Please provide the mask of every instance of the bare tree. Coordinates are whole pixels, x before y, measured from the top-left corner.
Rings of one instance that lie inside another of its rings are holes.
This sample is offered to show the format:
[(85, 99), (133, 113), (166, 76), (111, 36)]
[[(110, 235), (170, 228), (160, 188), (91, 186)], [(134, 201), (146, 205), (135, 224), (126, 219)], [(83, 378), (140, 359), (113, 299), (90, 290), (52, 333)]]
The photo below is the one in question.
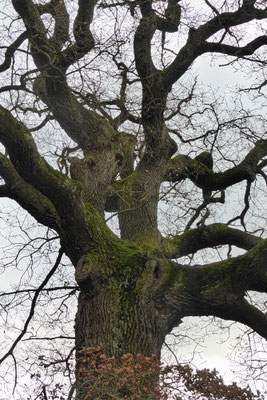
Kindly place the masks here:
[[(266, 314), (246, 299), (247, 290), (266, 294), (267, 286), (264, 205), (265, 174), (267, 149), (266, 124), (262, 108), (266, 83), (264, 51), (267, 41), (265, 26), (267, 15), (266, 1), (257, 0), (229, 1), (200, 1), (195, 5), (185, 0), (151, 1), (102, 1), (80, 0), (76, 2), (60, 0), (43, 1), (12, 0), (12, 7), (6, 2), (2, 12), (2, 61), (0, 68), (2, 75), (0, 118), (0, 139), (3, 151), (0, 155), (0, 196), (14, 200), (48, 231), (46, 241), (60, 240), (58, 257), (37, 288), (27, 294), (31, 300), (30, 313), (19, 335), (1, 360), (14, 356), (15, 347), (26, 333), (40, 295), (59, 268), (64, 253), (75, 268), (76, 285), (69, 281), (59, 289), (79, 294), (75, 326), (75, 346), (78, 353), (81, 348), (102, 345), (106, 356), (118, 358), (127, 353), (159, 357), (166, 335), (187, 316), (212, 316), (243, 323), (266, 340), (267, 324)], [(224, 64), (245, 72), (255, 77), (250, 86), (245, 86), (231, 99), (227, 97), (222, 101), (218, 94), (201, 89), (190, 67), (206, 54), (213, 56), (224, 55)], [(228, 207), (235, 192), (244, 197), (232, 212)], [(76, 399), (85, 399), (86, 395), (78, 381)], [(242, 255), (231, 257), (232, 246), (246, 251)], [(254, 96), (253, 108), (249, 109), (244, 96)], [(213, 263), (214, 248), (221, 258)], [(203, 254), (201, 264), (195, 264), (196, 257)], [(111, 222), (116, 218), (118, 226), (111, 230)]]

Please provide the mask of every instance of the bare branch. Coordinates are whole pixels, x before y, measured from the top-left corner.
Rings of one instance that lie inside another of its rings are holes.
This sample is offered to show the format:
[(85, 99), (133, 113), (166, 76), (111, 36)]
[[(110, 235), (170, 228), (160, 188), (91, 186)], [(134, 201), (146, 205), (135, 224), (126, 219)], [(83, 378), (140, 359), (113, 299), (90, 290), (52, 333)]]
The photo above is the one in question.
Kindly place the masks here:
[(71, 180), (53, 170), (39, 154), (33, 139), (29, 131), (23, 123), (18, 123), (10, 112), (1, 107), (0, 110), (0, 118), (1, 122), (0, 129), (0, 140), (5, 146), (9, 154), (11, 160), (18, 173), (28, 182), (32, 184), (53, 202), (54, 206), (58, 205), (59, 197), (59, 193), (55, 194), (55, 187), (59, 189), (62, 185), (61, 193), (64, 185), (65, 188), (63, 198), (66, 202), (66, 197), (77, 191), (77, 185), (74, 185)]
[(21, 178), (9, 159), (0, 153), (0, 174), (7, 184), (2, 186), (0, 192), (1, 197), (8, 197), (15, 200), (19, 204), (41, 223), (53, 229), (58, 230), (60, 225), (57, 213), (52, 203), (48, 199), (32, 186)]
[(249, 250), (259, 243), (263, 239), (237, 229), (231, 228), (224, 224), (217, 223), (205, 226), (201, 226), (195, 229), (191, 229), (182, 234), (172, 238), (164, 238), (163, 243), (165, 250), (166, 257), (175, 259), (187, 255), (194, 253), (202, 249), (223, 245), (233, 245), (239, 248)]
[(187, 156), (180, 155), (173, 158), (170, 162), (167, 174), (165, 176), (165, 181), (177, 182), (187, 178), (193, 181), (196, 185), (205, 190), (208, 191), (222, 190), (241, 181), (246, 180), (251, 182), (255, 179), (257, 172), (257, 167), (260, 160), (267, 155), (267, 139), (257, 141), (252, 151), (251, 149), (247, 155), (241, 163), (226, 171), (221, 173), (215, 173), (201, 163), (191, 159)]
[(267, 45), (267, 37), (265, 34), (264, 36), (260, 36), (248, 43), (247, 45), (243, 46), (232, 46), (225, 44), (222, 43), (206, 42), (204, 46), (203, 47), (203, 54), (204, 52), (208, 52), (215, 53), (216, 52), (224, 54), (231, 56), (241, 57), (253, 54), (256, 50), (265, 45)]
[(26, 333), (30, 322), (32, 319), (34, 315), (35, 309), (39, 294), (48, 282), (55, 272), (60, 264), (63, 253), (63, 252), (62, 248), (60, 248), (56, 261), (54, 265), (47, 275), (43, 282), (42, 283), (36, 291), (33, 297), (33, 298), (30, 310), (28, 317), (25, 322), (24, 326), (21, 332), (15, 340), (10, 348), (7, 352), (0, 360), (0, 365), (8, 356), (13, 355), (13, 352), (17, 345)]
[[(28, 36), (26, 32), (23, 32), (7, 49), (6, 53), (5, 54), (5, 58), (4, 62), (0, 65), (0, 72), (2, 72), (6, 70), (10, 67), (12, 59), (13, 55), (14, 57), (15, 52), (24, 41), (25, 40), (29, 37)], [(4, 47), (0, 46), (0, 49)]]
[(63, 0), (52, 0), (46, 4), (40, 4), (37, 6), (40, 13), (40, 15), (47, 13), (51, 14), (53, 17), (55, 22), (54, 33), (50, 40), (58, 51), (60, 50), (69, 37), (69, 17)]
[(235, 320), (243, 323), (247, 325), (264, 338), (267, 338), (267, 315), (247, 303), (244, 299), (245, 294), (247, 290), (255, 290), (267, 293), (267, 240), (263, 240), (244, 255), (228, 259), (220, 262), (203, 265), (195, 265), (191, 266), (178, 264), (173, 262), (171, 263), (172, 271), (167, 282), (162, 283), (169, 289), (164, 291), (164, 295), (160, 296), (161, 290), (160, 286), (158, 292), (162, 302), (165, 304), (166, 313), (165, 318), (169, 318), (170, 322), (189, 315), (212, 315), (229, 320)]
[(246, 214), (249, 209), (249, 199), (251, 186), (251, 182), (247, 182), (247, 184), (244, 199), (245, 206), (240, 215), (231, 219), (232, 220), (228, 221), (228, 224), (230, 224), (235, 221), (239, 219), (240, 219), (241, 224), (246, 231), (245, 221), (244, 220)]
[(243, 47), (238, 47), (222, 44), (221, 41), (217, 43), (211, 43), (206, 41), (214, 34), (222, 29), (226, 29), (251, 21), (255, 19), (259, 20), (267, 17), (267, 9), (262, 10), (253, 8), (253, 2), (245, 3), (236, 12), (227, 12), (216, 15), (215, 17), (196, 29), (190, 29), (187, 42), (184, 47), (180, 50), (175, 59), (166, 69), (165, 74), (165, 86), (169, 88), (183, 75), (197, 57), (207, 52), (223, 52), (221, 53), (237, 56), (243, 56), (254, 53), (258, 48), (266, 44), (266, 36), (259, 37)]

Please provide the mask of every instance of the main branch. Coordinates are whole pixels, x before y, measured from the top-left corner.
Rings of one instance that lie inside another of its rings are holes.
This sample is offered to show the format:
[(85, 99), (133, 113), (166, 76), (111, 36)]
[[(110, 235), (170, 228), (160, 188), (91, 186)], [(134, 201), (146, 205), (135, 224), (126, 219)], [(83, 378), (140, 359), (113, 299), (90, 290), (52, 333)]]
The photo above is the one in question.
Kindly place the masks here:
[(221, 245), (233, 245), (242, 249), (249, 250), (259, 243), (262, 239), (246, 232), (241, 231), (237, 229), (231, 228), (226, 225), (220, 223), (216, 223), (206, 226), (202, 226), (198, 228), (189, 230), (182, 234), (171, 239), (167, 238), (163, 238), (163, 243), (166, 257), (174, 259), (191, 254), (193, 254), (202, 249), (209, 248)]
[(244, 160), (234, 167), (221, 173), (216, 173), (206, 166), (203, 163), (184, 155), (179, 155), (173, 158), (170, 162), (167, 174), (165, 176), (165, 181), (178, 182), (184, 179), (188, 178), (199, 187), (208, 191), (223, 190), (230, 186), (245, 180), (252, 181), (255, 179), (258, 172), (258, 165), (261, 159), (267, 156), (267, 140), (263, 139), (256, 142), (255, 146), (250, 151), (244, 159)]
[(188, 316), (214, 315), (224, 319), (235, 320), (246, 324), (262, 336), (267, 339), (267, 315), (256, 309), (247, 303), (244, 299), (246, 291), (250, 290), (254, 290), (267, 293), (267, 239), (263, 240), (244, 255), (211, 264), (203, 265), (192, 265), (194, 266), (183, 265), (172, 262), (168, 279), (165, 280), (157, 290), (159, 312), (161, 312), (163, 318), (168, 318), (171, 326), (174, 327), (176, 319)]

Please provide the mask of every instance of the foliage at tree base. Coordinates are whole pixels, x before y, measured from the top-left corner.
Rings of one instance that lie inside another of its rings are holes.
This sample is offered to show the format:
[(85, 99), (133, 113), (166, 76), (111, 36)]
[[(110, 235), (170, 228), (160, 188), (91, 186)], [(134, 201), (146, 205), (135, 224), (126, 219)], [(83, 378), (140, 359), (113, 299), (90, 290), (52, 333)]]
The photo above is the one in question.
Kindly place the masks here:
[(191, 400), (246, 400), (265, 399), (260, 393), (254, 394), (249, 387), (245, 388), (239, 387), (235, 382), (229, 385), (225, 384), (222, 378), (216, 370), (203, 369), (194, 371), (189, 365), (176, 365), (164, 366), (155, 356), (147, 357), (142, 354), (133, 355), (129, 353), (122, 355), (118, 361), (113, 357), (107, 357), (102, 351), (100, 346), (86, 348), (85, 346), (78, 354), (77, 369), (77, 378), (79, 389), (83, 392), (78, 394), (84, 397), (85, 400), (89, 400), (93, 399), (98, 400), (126, 399), (131, 400)]

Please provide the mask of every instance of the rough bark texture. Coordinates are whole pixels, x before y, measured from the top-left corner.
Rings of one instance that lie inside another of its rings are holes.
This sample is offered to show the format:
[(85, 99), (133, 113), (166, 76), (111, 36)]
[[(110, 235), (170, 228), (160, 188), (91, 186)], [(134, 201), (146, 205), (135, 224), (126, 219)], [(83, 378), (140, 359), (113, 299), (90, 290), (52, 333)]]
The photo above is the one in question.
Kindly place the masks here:
[[(235, 12), (222, 12), (195, 29), (190, 29), (187, 41), (169, 66), (160, 71), (153, 63), (151, 41), (156, 31), (175, 32), (180, 24), (181, 7), (178, 2), (169, 1), (164, 15), (159, 16), (154, 10), (150, 1), (137, 1), (142, 16), (134, 36), (134, 47), (136, 68), (142, 87), (142, 112), (139, 120), (144, 130), (144, 149), (138, 162), (134, 164), (135, 137), (125, 134), (118, 129), (119, 118), (105, 118), (93, 109), (84, 106), (77, 98), (69, 86), (66, 75), (67, 69), (87, 54), (94, 46), (94, 39), (90, 29), (96, 1), (80, 0), (74, 27), (74, 42), (68, 45), (69, 29), (68, 13), (62, 0), (52, 0), (46, 5), (37, 5), (33, 0), (12, 0), (13, 6), (23, 21), (26, 31), (9, 48), (0, 71), (9, 68), (11, 55), (27, 37), (38, 74), (31, 89), (43, 101), (66, 134), (77, 144), (82, 156), (68, 158), (70, 169), (69, 177), (51, 167), (39, 153), (30, 131), (4, 107), (0, 107), (0, 140), (8, 153), (0, 155), (0, 173), (5, 183), (0, 189), (0, 195), (14, 199), (39, 222), (55, 230), (59, 235), (63, 249), (74, 265), (76, 281), (80, 287), (79, 304), (75, 324), (76, 350), (101, 344), (107, 356), (119, 357), (125, 353), (142, 353), (148, 356), (154, 354), (159, 357), (164, 338), (186, 316), (212, 315), (242, 322), (267, 339), (267, 316), (243, 300), (247, 289), (267, 293), (267, 241), (248, 233), (219, 223), (199, 226), (171, 238), (162, 237), (158, 229), (157, 210), (161, 182), (181, 182), (187, 178), (203, 190), (204, 203), (224, 202), (223, 190), (242, 181), (252, 182), (257, 174), (261, 174), (267, 152), (267, 139), (258, 140), (239, 164), (220, 173), (213, 172), (212, 158), (208, 152), (194, 158), (181, 154), (173, 156), (178, 147), (169, 136), (164, 115), (168, 95), (173, 85), (201, 54), (212, 51), (236, 56), (252, 54), (267, 42), (264, 35), (242, 47), (207, 41), (223, 28), (227, 32), (232, 27), (254, 20), (261, 20), (267, 17), (267, 7), (254, 8), (254, 1), (244, 1)], [(177, 264), (176, 259), (203, 249), (226, 244), (235, 246), (248, 251), (242, 256), (202, 266)], [(121, 237), (113, 234), (104, 221), (104, 211), (118, 212)], [(54, 34), (49, 39), (41, 16), (49, 12), (55, 20)], [(122, 108), (121, 122), (127, 114), (130, 121), (137, 120)], [(221, 191), (221, 198), (211, 197), (211, 191)], [(82, 392), (77, 386), (77, 400), (84, 400)]]

